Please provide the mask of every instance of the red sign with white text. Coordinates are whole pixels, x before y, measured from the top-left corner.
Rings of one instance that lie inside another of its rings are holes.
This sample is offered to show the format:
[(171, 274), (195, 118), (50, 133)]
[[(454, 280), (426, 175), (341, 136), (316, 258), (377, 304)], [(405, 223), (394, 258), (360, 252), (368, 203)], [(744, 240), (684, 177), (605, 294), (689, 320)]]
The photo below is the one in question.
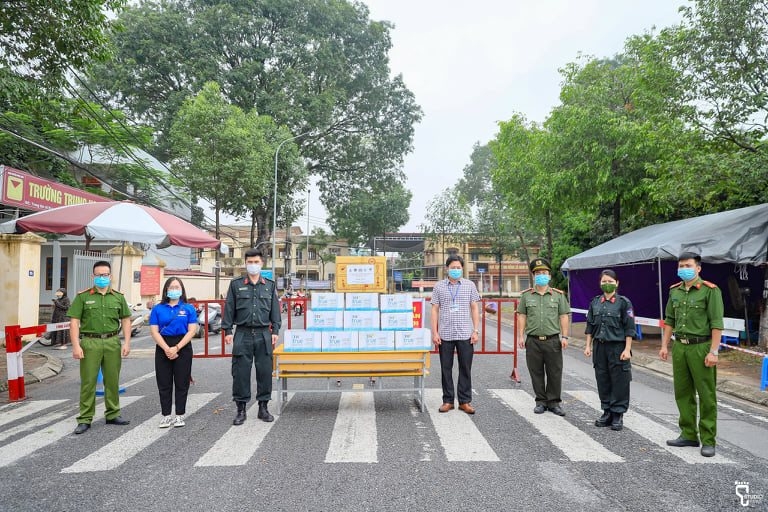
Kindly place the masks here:
[(141, 265), (140, 288), (140, 292), (141, 296), (158, 296), (161, 292), (160, 279), (161, 281), (161, 268), (158, 266), (153, 266)]
[(418, 299), (414, 298), (412, 303), (413, 307), (413, 328), (422, 328), (424, 323), (423, 321), (424, 299)]
[(59, 183), (43, 179), (13, 168), (5, 166), (0, 166), (0, 203), (33, 211), (43, 211), (63, 206), (113, 200)]

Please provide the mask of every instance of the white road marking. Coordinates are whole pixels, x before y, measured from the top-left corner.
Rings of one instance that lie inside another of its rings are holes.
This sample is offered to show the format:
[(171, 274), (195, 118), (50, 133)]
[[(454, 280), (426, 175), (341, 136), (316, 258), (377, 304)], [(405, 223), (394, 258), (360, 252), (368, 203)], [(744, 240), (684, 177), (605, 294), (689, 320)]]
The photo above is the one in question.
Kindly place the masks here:
[[(113, 470), (147, 447), (174, 429), (161, 429), (157, 427), (162, 415), (158, 414), (139, 425), (128, 430), (122, 435), (113, 441), (61, 471), (63, 473), (75, 473)], [(220, 393), (189, 394), (186, 411), (187, 415), (192, 415), (206, 404), (215, 398)]]
[[(77, 413), (44, 429), (24, 437), (7, 445), (0, 447), (0, 467), (5, 467), (22, 458), (73, 433), (76, 423)], [(142, 398), (142, 396), (129, 396), (120, 398), (122, 408)], [(103, 416), (105, 411), (105, 407), (102, 401), (97, 401), (95, 417)]]
[(342, 393), (329, 447), (325, 459), (325, 463), (346, 463), (350, 462), (365, 463), (378, 463), (377, 454), (378, 443), (373, 393), (359, 392), (352, 393)]
[(0, 417), (0, 427), (26, 417), (37, 413), (43, 410), (68, 401), (65, 399), (63, 400), (45, 400), (24, 402), (17, 404), (11, 404), (13, 407), (4, 408), (2, 409), (3, 413)]
[[(699, 448), (685, 447), (671, 447), (666, 444), (666, 440), (677, 438), (679, 434), (677, 430), (672, 430), (631, 409), (624, 414), (624, 428), (630, 429), (688, 464), (699, 464), (714, 463), (727, 464), (733, 462), (717, 453), (714, 457), (702, 457)], [(589, 390), (566, 391), (565, 392), (599, 412), (603, 411), (599, 408), (600, 400), (596, 392)]]
[(548, 412), (543, 414), (535, 414), (533, 410), (535, 403), (534, 398), (525, 391), (512, 389), (495, 389), (490, 391), (497, 396), (547, 438), (572, 461), (601, 462), (612, 463), (625, 461), (622, 457), (608, 450), (577, 427), (560, 417)]
[(123, 384), (121, 384), (121, 387), (123, 387), (127, 388), (131, 386), (135, 385), (143, 381), (154, 377), (155, 376), (155, 372), (153, 371), (141, 376), (131, 380)]
[(442, 389), (425, 389), (425, 395), (426, 407), (448, 461), (482, 461), (495, 462), (500, 460), (497, 455), (487, 442), (469, 415), (457, 409), (444, 413), (439, 413), (438, 408), (442, 402)]
[(20, 433), (25, 432), (61, 419), (69, 414), (69, 411), (63, 411), (61, 412), (51, 413), (40, 416), (0, 433), (0, 442), (1, 442)]
[[(256, 415), (258, 404), (254, 403), (247, 412), (248, 419), (241, 425), (232, 427), (214, 443), (214, 444), (194, 465), (198, 467), (211, 466), (238, 466), (247, 464), (250, 459), (259, 447), (271, 429), (279, 421), (279, 416), (273, 412), (276, 421), (268, 423), (258, 419)], [(294, 393), (288, 393), (286, 404), (292, 397)], [(274, 397), (277, 392), (272, 392)]]

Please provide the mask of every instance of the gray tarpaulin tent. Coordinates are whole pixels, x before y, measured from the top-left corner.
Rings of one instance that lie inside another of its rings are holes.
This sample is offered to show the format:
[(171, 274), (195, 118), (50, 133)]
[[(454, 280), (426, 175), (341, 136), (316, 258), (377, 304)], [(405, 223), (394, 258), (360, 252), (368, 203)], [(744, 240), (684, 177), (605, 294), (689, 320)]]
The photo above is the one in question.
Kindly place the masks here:
[(619, 275), (622, 292), (634, 302), (636, 315), (653, 319), (663, 319), (663, 308), (670, 285), (678, 281), (676, 274), (676, 260), (679, 253), (693, 250), (702, 256), (703, 264), (702, 277), (716, 283), (723, 291), (727, 316), (744, 317), (744, 296), (739, 302), (739, 294), (748, 293), (747, 306), (755, 306), (756, 319), (759, 315), (759, 301), (762, 295), (764, 272), (757, 267), (768, 262), (768, 203), (759, 205), (646, 227), (619, 237), (567, 259), (561, 268), (568, 273), (572, 307), (575, 311), (586, 310), (592, 297), (599, 294), (599, 272), (605, 268), (613, 268)]

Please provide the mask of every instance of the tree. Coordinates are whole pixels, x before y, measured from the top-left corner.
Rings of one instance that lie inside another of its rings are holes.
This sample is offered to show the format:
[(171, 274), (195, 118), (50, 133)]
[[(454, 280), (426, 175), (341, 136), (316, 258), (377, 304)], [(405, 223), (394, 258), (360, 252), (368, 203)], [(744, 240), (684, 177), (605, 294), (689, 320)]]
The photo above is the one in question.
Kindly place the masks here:
[(420, 226), (421, 231), (425, 234), (425, 239), (441, 246), (443, 259), (445, 260), (447, 244), (460, 243), (467, 235), (471, 228), (472, 213), (469, 204), (462, 198), (458, 188), (445, 188), (440, 194), (427, 203), (425, 218), (425, 223)]
[(108, 10), (116, 11), (125, 4), (125, 0), (26, 0), (22, 2), (6, 1), (0, 3), (0, 68), (7, 67), (22, 76), (33, 78), (43, 78), (59, 82), (69, 67), (84, 68), (91, 64), (94, 59), (104, 59), (109, 52), (105, 32), (108, 26)]
[(325, 267), (326, 263), (331, 263), (336, 261), (336, 254), (334, 245), (337, 239), (332, 233), (327, 233), (322, 227), (314, 227), (310, 235), (311, 243), (315, 249), (321, 264), (321, 279), (325, 278)]
[(387, 55), (391, 45), (388, 23), (370, 21), (366, 5), (357, 2), (316, 0), (268, 0), (261, 2), (232, 2), (220, 0), (148, 1), (125, 10), (118, 19), (121, 29), (112, 32), (116, 59), (94, 69), (91, 80), (103, 98), (113, 101), (157, 128), (160, 156), (168, 150), (168, 130), (184, 99), (201, 88), (206, 81), (218, 81), (228, 101), (247, 112), (253, 109), (296, 134), (311, 132), (314, 137), (297, 140), (313, 174), (319, 176), (320, 199), (329, 213), (338, 217), (364, 215), (362, 210), (343, 210), (366, 190), (351, 184), (365, 183), (369, 190), (381, 191), (394, 182), (405, 182), (400, 166), (404, 156), (411, 148), (414, 126), (422, 114), (400, 76), (391, 76)]

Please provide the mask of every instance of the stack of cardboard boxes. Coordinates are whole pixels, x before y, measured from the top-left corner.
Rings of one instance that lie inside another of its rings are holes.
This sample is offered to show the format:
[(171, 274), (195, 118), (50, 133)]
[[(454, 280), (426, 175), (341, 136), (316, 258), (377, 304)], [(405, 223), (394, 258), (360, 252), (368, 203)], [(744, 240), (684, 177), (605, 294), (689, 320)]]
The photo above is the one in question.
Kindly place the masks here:
[(313, 293), (310, 308), (307, 312), (307, 330), (293, 329), (285, 331), (284, 342), (284, 349), (291, 352), (306, 351), (338, 352), (345, 351), (418, 350), (431, 350), (431, 337), (429, 329), (413, 328), (413, 308), (411, 296), (406, 294), (350, 293)]

